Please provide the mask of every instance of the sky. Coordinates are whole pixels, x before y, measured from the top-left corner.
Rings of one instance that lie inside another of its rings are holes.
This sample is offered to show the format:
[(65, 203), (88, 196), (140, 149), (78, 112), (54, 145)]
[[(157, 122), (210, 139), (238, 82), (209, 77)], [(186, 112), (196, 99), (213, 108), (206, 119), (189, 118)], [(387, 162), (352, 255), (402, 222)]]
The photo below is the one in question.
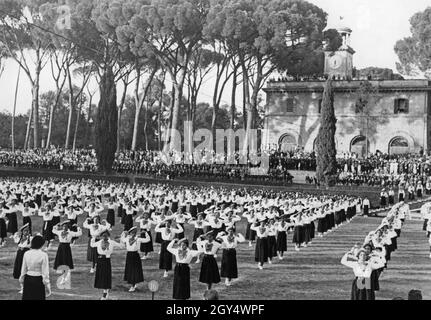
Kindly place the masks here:
[[(351, 36), (351, 45), (356, 52), (353, 59), (355, 68), (376, 67), (390, 68), (396, 71), (395, 63), (398, 61), (393, 49), (396, 41), (410, 35), (410, 17), (417, 12), (425, 10), (431, 4), (431, 0), (413, 0), (409, 1), (403, 0), (307, 0), (321, 8), (328, 13), (328, 28), (340, 23), (340, 17), (344, 17), (342, 23), (354, 30)], [(8, 60), (0, 80), (0, 110), (12, 112), (18, 67), (15, 62)], [(28, 112), (31, 106), (31, 86), (25, 74), (21, 73), (17, 104), (17, 114)], [(198, 98), (198, 102), (212, 102), (212, 89), (214, 85), (214, 76), (210, 74), (204, 83)], [(48, 64), (41, 76), (41, 93), (56, 88), (51, 77)], [(221, 103), (229, 104), (230, 98), (230, 86), (227, 86)], [(97, 93), (94, 101), (98, 101)], [(95, 89), (96, 83), (92, 83)]]

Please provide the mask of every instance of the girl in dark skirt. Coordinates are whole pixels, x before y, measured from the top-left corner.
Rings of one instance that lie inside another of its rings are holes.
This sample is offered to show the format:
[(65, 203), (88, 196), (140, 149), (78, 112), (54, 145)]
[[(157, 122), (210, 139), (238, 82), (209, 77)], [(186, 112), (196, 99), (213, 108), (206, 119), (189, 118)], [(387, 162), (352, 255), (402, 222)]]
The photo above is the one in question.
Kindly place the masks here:
[(18, 230), (17, 213), (19, 210), (19, 208), (16, 203), (16, 200), (12, 199), (11, 203), (6, 206), (9, 208), (6, 212), (6, 217), (8, 221), (7, 228), (7, 232), (11, 234), (11, 238)]
[(117, 205), (114, 201), (114, 199), (115, 198), (111, 197), (108, 204), (107, 218), (106, 219), (107, 221), (112, 227), (115, 226), (115, 210), (116, 210), (118, 206)]
[(45, 209), (39, 210), (38, 215), (43, 217), (43, 225), (42, 234), (44, 239), (47, 243), (46, 251), (50, 249), (51, 247), (51, 242), (54, 238), (55, 237), (52, 231), (54, 226), (52, 222), (54, 216), (54, 212), (52, 206), (52, 204), (47, 204)]
[(259, 226), (255, 224), (251, 228), (251, 229), (256, 231), (256, 238), (257, 236), (255, 251), (255, 262), (258, 262), (258, 268), (262, 271), (264, 263), (268, 261), (268, 245), (267, 241), (268, 235), (268, 231), (266, 227), (265, 226), (265, 222), (261, 222)]
[(183, 232), (183, 229), (180, 225), (175, 228), (171, 226), (171, 220), (167, 220), (164, 224), (159, 224), (155, 227), (155, 231), (160, 233), (163, 241), (161, 245), (161, 249), (159, 259), (159, 269), (164, 270), (164, 274), (163, 277), (168, 277), (168, 273), (172, 268), (172, 255), (167, 249), (168, 244), (176, 237), (176, 234)]
[(74, 238), (79, 238), (82, 234), (82, 230), (78, 227), (76, 232), (69, 230), (69, 221), (64, 221), (61, 225), (59, 224), (53, 229), (53, 233), (58, 237), (60, 243), (59, 244), (54, 264), (54, 270), (56, 270), (61, 266), (66, 266), (69, 268), (68, 273), (74, 269), (71, 247), (71, 243)]
[(101, 240), (96, 241), (95, 238), (92, 238), (90, 243), (91, 247), (96, 248), (98, 256), (97, 259), (94, 287), (98, 289), (103, 289), (103, 294), (101, 300), (107, 300), (109, 296), (109, 291), (112, 287), (112, 272), (111, 261), (110, 257), (115, 247), (116, 248), (122, 248), (122, 245), (110, 239), (110, 234), (107, 230), (100, 233)]
[(271, 219), (269, 222), (267, 227), (268, 231), (267, 243), (268, 247), (268, 263), (272, 265), (272, 258), (277, 256), (277, 242), (276, 235), (277, 233), (276, 228), (274, 224), (274, 220)]
[[(29, 250), (31, 246), (31, 236), (29, 232), (29, 225), (24, 225), (20, 230), (20, 232), (14, 235), (14, 240), (18, 245), (16, 256), (14, 263), (13, 276), (14, 279), (19, 279), (21, 274), (22, 265), (24, 253)], [(23, 287), (21, 286), (20, 293), (22, 294)]]
[(132, 204), (134, 203), (130, 202), (129, 203), (127, 207), (124, 211), (125, 216), (124, 221), (124, 231), (126, 231), (130, 230), (133, 226), (133, 215), (135, 215), (137, 211), (137, 208)]
[(23, 225), (27, 225), (28, 224), (29, 233), (32, 234), (32, 223), (31, 216), (35, 215), (37, 212), (37, 211), (39, 208), (35, 202), (34, 204), (35, 208), (31, 208), (29, 202), (24, 202), (24, 203), (20, 208), (21, 213), (23, 217)]
[[(353, 256), (351, 252), (346, 253), (342, 258), (341, 263), (346, 266), (352, 268), (356, 278), (355, 279), (352, 284), (351, 297), (352, 300), (375, 300), (375, 296), (374, 291), (371, 286), (371, 275), (372, 271), (384, 267), (384, 263), (380, 260), (367, 261), (367, 257), (366, 253), (364, 249), (360, 249), (355, 257)], [(348, 261), (350, 257), (351, 261)]]
[(423, 186), (421, 182), (418, 182), (416, 189), (417, 195), (418, 198), (422, 198), (423, 194)]
[(230, 286), (232, 279), (238, 278), (238, 274), (236, 252), (236, 248), (238, 244), (245, 241), (245, 238), (239, 232), (237, 235), (231, 227), (227, 232), (228, 233), (224, 232), (218, 235), (217, 238), (221, 243), (221, 247), (223, 250), (221, 265), (221, 277), (226, 278), (225, 282), (226, 286)]
[[(197, 217), (197, 220), (193, 220), (189, 221), (190, 224), (194, 226), (192, 250), (198, 250), (198, 248), (196, 242), (199, 237), (205, 233), (204, 230), (208, 225), (209, 227), (209, 223), (203, 219), (203, 214), (199, 213)], [(196, 263), (200, 263), (200, 258), (198, 254), (197, 258)]]
[(297, 217), (293, 218), (291, 218), (294, 222), (295, 227), (294, 228), (294, 233), (292, 241), (295, 245), (295, 250), (298, 251), (300, 250), (300, 246), (304, 243), (305, 238), (304, 231), (304, 225), (302, 219), (302, 215), (300, 212)]
[(183, 213), (181, 209), (179, 209), (177, 213), (175, 213), (173, 217), (175, 220), (176, 224), (181, 226), (183, 228), (183, 232), (177, 234), (177, 238), (179, 239), (183, 239), (184, 237), (184, 225), (186, 222), (187, 221), (192, 218), (192, 215), (189, 213)]
[(103, 231), (109, 230), (110, 226), (107, 224), (104, 225), (100, 224), (100, 216), (96, 216), (92, 219), (88, 217), (84, 222), (83, 227), (89, 230), (89, 235), (87, 251), (87, 261), (91, 262), (92, 264), (90, 271), (90, 273), (94, 273), (97, 261), (98, 254), (97, 253), (97, 248), (91, 246), (91, 242), (93, 239), (96, 241), (100, 240), (100, 236)]
[(398, 196), (398, 200), (399, 202), (403, 202), (405, 199), (405, 192), (404, 187), (399, 187)]
[(150, 237), (145, 232), (144, 237), (137, 238), (137, 227), (133, 227), (127, 232), (123, 232), (121, 237), (121, 241), (125, 246), (127, 251), (125, 267), (124, 276), (123, 280), (132, 286), (131, 287), (128, 292), (135, 292), (137, 284), (143, 282), (144, 280), (142, 265), (142, 263), (138, 252), (140, 248), (141, 244), (146, 243), (150, 241)]
[(285, 254), (283, 253), (287, 251), (287, 232), (289, 228), (292, 225), (285, 223), (287, 222), (283, 219), (282, 218), (281, 222), (277, 222), (276, 225), (277, 237), (276, 246), (278, 254), (279, 260), (283, 260), (283, 255)]
[[(23, 259), (20, 278), (19, 280), (23, 287), (23, 291), (22, 300), (45, 300), (46, 298), (45, 289), (48, 297), (51, 293), (51, 289), (49, 277), (49, 262), (47, 253), (43, 252), (41, 249), (45, 242), (42, 236), (36, 235), (31, 239), (31, 249), (24, 254)], [(31, 266), (33, 272), (31, 275), (27, 274)], [(35, 272), (39, 273), (41, 275), (35, 275)]]
[(145, 212), (144, 211), (143, 215), (138, 217), (135, 221), (139, 223), (140, 226), (141, 238), (149, 237), (149, 241), (145, 242), (142, 242), (140, 246), (140, 250), (143, 254), (142, 258), (140, 259), (144, 260), (147, 259), (147, 254), (154, 251), (151, 230), (151, 226), (156, 224), (153, 220), (149, 218), (149, 213)]
[(370, 216), (369, 212), (370, 208), (370, 202), (368, 198), (365, 198), (363, 201), (362, 206), (363, 204), (363, 215), (366, 216)]
[(212, 284), (216, 284), (220, 282), (220, 275), (218, 266), (215, 258), (215, 254), (221, 246), (220, 242), (215, 241), (214, 238), (213, 232), (209, 232), (205, 237), (204, 235), (198, 238), (198, 246), (203, 254), (203, 256), (199, 278), (199, 282), (207, 284), (207, 290), (211, 290)]
[(395, 192), (393, 188), (390, 188), (388, 195), (389, 196), (388, 201), (388, 202), (390, 206), (394, 205), (395, 201)]
[[(176, 260), (176, 264), (174, 269), (173, 292), (173, 299), (186, 300), (190, 298), (190, 269), (189, 265), (192, 259), (200, 254), (200, 252), (196, 250), (190, 250), (188, 247), (189, 244), (187, 239), (183, 239), (179, 240), (175, 238), (175, 239), (171, 241), (167, 247), (167, 249), (171, 254), (175, 256)], [(174, 246), (177, 242), (179, 246), (178, 248), (174, 248)]]
[(257, 219), (253, 209), (248, 212), (243, 214), (243, 218), (244, 216), (247, 220), (247, 225), (245, 239), (249, 241), (249, 247), (253, 246), (252, 245), (252, 242), (256, 240), (256, 231), (251, 229), (251, 227), (257, 220)]

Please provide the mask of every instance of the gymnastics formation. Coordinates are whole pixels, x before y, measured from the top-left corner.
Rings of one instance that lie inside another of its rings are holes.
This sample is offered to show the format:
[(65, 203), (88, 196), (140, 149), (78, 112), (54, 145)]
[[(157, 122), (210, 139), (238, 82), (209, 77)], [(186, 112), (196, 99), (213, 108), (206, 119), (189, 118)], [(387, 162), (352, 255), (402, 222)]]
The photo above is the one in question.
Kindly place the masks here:
[(392, 207), (387, 215), (376, 230), (370, 232), (366, 237), (362, 245), (358, 243), (348, 252), (343, 257), (341, 261), (342, 264), (353, 269), (355, 277), (352, 284), (351, 296), (351, 300), (375, 300), (375, 291), (380, 291), (379, 277), (387, 267), (387, 263), (391, 260), (391, 253), (397, 250), (397, 239), (401, 234), (401, 230), (405, 220), (410, 214), (410, 209), (408, 204), (401, 202)]
[[(190, 299), (190, 263), (201, 263), (199, 281), (209, 289), (223, 278), (228, 288), (238, 276), (236, 249), (239, 245), (255, 246), (254, 260), (260, 270), (277, 259), (281, 261), (288, 248), (288, 231), (293, 233), (292, 250), (298, 251), (310, 245), (315, 237), (322, 237), (348, 222), (361, 210), (362, 199), (337, 195), (314, 195), (291, 192), (206, 187), (175, 186), (164, 184), (150, 184), (134, 185), (84, 180), (80, 181), (26, 178), (10, 179), (0, 181), (0, 235), (2, 247), (13, 238), (18, 247), (12, 276), (20, 281), (22, 291), (27, 269), (23, 263), (26, 253), (31, 247), (33, 237), (37, 234), (43, 238), (46, 251), (55, 249), (53, 244), (58, 243), (53, 270), (67, 266), (67, 273), (74, 272), (73, 253), (77, 238), (88, 237), (87, 257), (89, 272), (94, 274), (94, 288), (102, 290), (102, 299), (108, 299), (112, 284), (111, 255), (125, 253), (124, 281), (130, 285), (129, 292), (134, 292), (139, 284), (144, 281), (144, 262), (152, 252), (158, 254), (158, 266), (166, 279), (173, 269), (173, 299)], [(242, 220), (247, 220), (246, 234), (237, 233), (236, 224)], [(34, 222), (37, 218), (43, 221), (41, 230), (34, 230)], [(120, 225), (122, 234), (114, 236), (112, 227)], [(189, 240), (185, 235), (185, 227), (194, 229)], [(49, 283), (49, 275), (40, 276)], [(176, 262), (173, 268), (173, 256)]]

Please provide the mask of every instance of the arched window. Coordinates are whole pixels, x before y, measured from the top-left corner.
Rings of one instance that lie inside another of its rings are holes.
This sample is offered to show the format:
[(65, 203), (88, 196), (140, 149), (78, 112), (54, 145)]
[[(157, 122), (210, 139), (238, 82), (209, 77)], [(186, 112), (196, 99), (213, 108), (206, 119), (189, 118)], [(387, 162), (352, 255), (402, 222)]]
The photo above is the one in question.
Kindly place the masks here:
[(350, 148), (350, 152), (353, 153), (354, 153), (361, 157), (365, 157), (367, 154), (367, 147), (369, 151), (369, 142), (368, 140), (368, 145), (366, 139), (364, 136), (358, 136), (354, 138), (353, 138), (351, 142)]
[(289, 134), (284, 134), (280, 139), (279, 143), (280, 151), (283, 152), (288, 152), (293, 151), (295, 150), (297, 145), (295, 137)]
[(390, 155), (397, 154), (405, 154), (409, 153), (410, 149), (409, 150), (409, 145), (408, 140), (402, 137), (394, 137), (389, 143), (389, 153)]

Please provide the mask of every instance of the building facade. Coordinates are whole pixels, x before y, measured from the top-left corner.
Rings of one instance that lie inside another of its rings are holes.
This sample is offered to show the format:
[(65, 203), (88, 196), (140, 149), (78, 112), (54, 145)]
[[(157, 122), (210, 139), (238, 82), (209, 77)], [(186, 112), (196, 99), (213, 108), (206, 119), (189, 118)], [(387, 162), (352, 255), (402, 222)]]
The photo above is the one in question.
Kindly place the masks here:
[[(356, 103), (357, 92), (363, 80), (352, 79), (352, 57), (355, 51), (349, 47), (351, 29), (341, 27), (339, 31), (343, 38), (343, 46), (336, 52), (327, 52), (325, 56), (325, 74), (340, 80), (333, 81), (334, 95), (334, 107), (337, 120), (337, 127), (335, 139), (338, 153), (355, 153), (361, 156), (378, 151), (391, 154), (410, 153), (431, 150), (431, 81), (425, 80), (388, 80), (370, 81), (375, 89), (366, 110), (357, 110)], [(262, 142), (265, 146), (276, 147), (284, 151), (300, 148), (307, 152), (313, 151), (320, 126), (320, 109), (325, 81), (284, 81), (268, 83), (265, 89), (267, 99), (264, 122), (266, 131)]]

